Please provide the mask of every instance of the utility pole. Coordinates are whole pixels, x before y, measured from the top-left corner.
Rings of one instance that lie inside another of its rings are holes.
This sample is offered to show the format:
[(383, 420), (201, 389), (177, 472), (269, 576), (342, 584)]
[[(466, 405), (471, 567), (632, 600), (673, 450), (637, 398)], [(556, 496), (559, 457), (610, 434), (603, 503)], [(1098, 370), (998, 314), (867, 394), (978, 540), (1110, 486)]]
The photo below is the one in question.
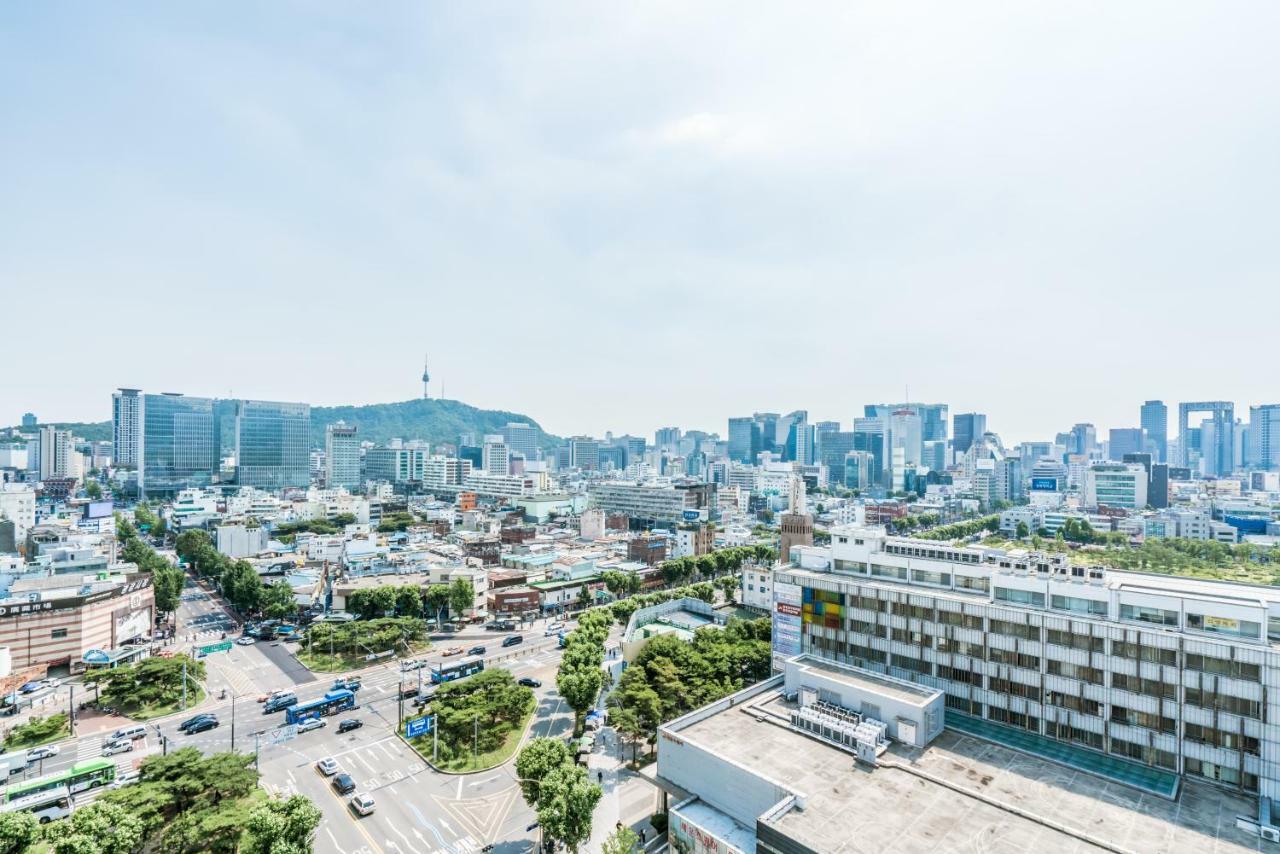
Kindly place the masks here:
[(433, 738), (433, 762), (438, 761), (438, 737), (437, 714), (433, 713), (431, 717)]
[(69, 716), (71, 735), (74, 737), (76, 733), (76, 710), (74, 700), (74, 692), (75, 686), (73, 684), (69, 686)]
[(186, 659), (184, 656), (182, 668), (182, 707), (184, 711), (187, 706), (187, 668)]
[(255, 771), (259, 770), (259, 762), (260, 740), (261, 731), (256, 731), (254, 735), (255, 750), (254, 755), (254, 763)]
[(231, 743), (231, 750), (234, 751), (235, 747), (235, 707), (236, 695), (232, 692), (231, 703), (231, 725), (230, 729)]
[(404, 690), (403, 677), (402, 676), (398, 686), (398, 724), (402, 729), (404, 722), (403, 696)]
[(473, 759), (478, 755), (478, 716), (473, 718)]

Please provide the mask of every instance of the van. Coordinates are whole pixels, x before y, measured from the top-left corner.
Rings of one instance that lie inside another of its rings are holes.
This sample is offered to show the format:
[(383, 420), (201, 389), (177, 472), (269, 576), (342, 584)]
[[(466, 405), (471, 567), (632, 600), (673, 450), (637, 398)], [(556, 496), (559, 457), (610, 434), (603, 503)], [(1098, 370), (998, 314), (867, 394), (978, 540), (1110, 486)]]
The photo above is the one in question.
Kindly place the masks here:
[(110, 737), (109, 741), (134, 740), (144, 738), (147, 734), (147, 728), (143, 725), (134, 725), (136, 726), (127, 727), (116, 730)]
[(504, 639), (502, 642), (502, 647), (508, 647), (520, 644), (524, 641), (522, 635), (513, 635)]
[(265, 702), (263, 712), (267, 714), (276, 712), (298, 703), (297, 696), (291, 693), (287, 693), (279, 696), (274, 696)]

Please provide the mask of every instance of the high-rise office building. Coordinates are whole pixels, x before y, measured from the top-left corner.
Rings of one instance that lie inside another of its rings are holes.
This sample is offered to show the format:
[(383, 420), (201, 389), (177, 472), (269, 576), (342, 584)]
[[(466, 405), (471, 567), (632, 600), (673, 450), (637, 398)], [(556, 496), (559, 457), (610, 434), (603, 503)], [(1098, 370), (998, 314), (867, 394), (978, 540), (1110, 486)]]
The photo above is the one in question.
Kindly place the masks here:
[(350, 426), (341, 421), (326, 426), (325, 443), (325, 485), (330, 488), (339, 487), (354, 489), (360, 485), (360, 446), (356, 426)]
[(586, 436), (575, 436), (568, 439), (569, 455), (569, 466), (584, 471), (599, 471), (599, 440)]
[(798, 411), (787, 416), (788, 430), (784, 456), (784, 460), (794, 461), (804, 465), (811, 465), (814, 461), (816, 438), (814, 426), (807, 422), (807, 412)]
[(872, 461), (870, 479), (859, 488), (864, 490), (886, 484), (886, 425), (883, 419), (876, 417), (854, 419), (853, 429), (854, 435), (854, 450), (869, 453)]
[[(1213, 477), (1230, 474), (1234, 470), (1235, 446), (1234, 403), (1227, 401), (1180, 402), (1178, 428), (1179, 464), (1194, 470), (1199, 466), (1204, 475)], [(1191, 414), (1207, 414), (1211, 417), (1194, 426), (1191, 421)], [(1206, 443), (1204, 434), (1204, 426), (1209, 424), (1211, 436)]]
[[(948, 440), (948, 418), (949, 408), (947, 404), (907, 403), (897, 404), (871, 404), (864, 407), (865, 417), (887, 417), (900, 410), (911, 410), (919, 416), (920, 420), (921, 441)], [(979, 438), (981, 434), (977, 434), (973, 438)]]
[[(214, 430), (214, 400), (207, 398), (189, 397), (175, 393), (143, 394), (141, 403), (142, 431), (141, 446), (138, 450), (138, 480), (142, 497), (169, 496), (188, 487), (208, 486), (213, 480), (218, 470), (218, 449), (215, 445)], [(309, 464), (304, 453), (303, 469)]]
[(1246, 454), (1246, 465), (1252, 468), (1271, 470), (1280, 469), (1280, 404), (1270, 404), (1250, 407), (1249, 439)]
[(920, 466), (923, 453), (923, 422), (917, 410), (909, 408), (903, 408), (894, 411), (887, 416), (889, 449), (902, 449), (903, 464), (909, 466)]
[(677, 427), (659, 428), (655, 433), (655, 447), (660, 449), (665, 448), (674, 448), (679, 445), (681, 438), (681, 430)]
[(1148, 400), (1140, 407), (1140, 425), (1145, 434), (1147, 447), (1143, 449), (1152, 453), (1155, 462), (1168, 462), (1168, 408), (1161, 400)]
[(1115, 461), (1123, 460), (1126, 455), (1144, 452), (1145, 442), (1144, 431), (1140, 428), (1111, 428), (1109, 432), (1108, 451), (1108, 459)]
[(985, 414), (975, 413), (959, 413), (954, 418), (954, 429), (953, 450), (957, 456), (966, 452), (975, 441), (979, 440), (986, 431), (987, 418)]
[(22, 429), (34, 429), (37, 425), (37, 416), (33, 413), (27, 412), (22, 415), (21, 422)]
[(513, 454), (517, 453), (522, 454), (527, 461), (533, 461), (539, 459), (538, 450), (537, 431), (533, 426), (525, 422), (509, 422), (503, 429), (502, 434), (505, 443)]
[(240, 485), (273, 490), (308, 486), (310, 482), (309, 454), (310, 450), (310, 405), (303, 403), (240, 400), (235, 402), (236, 483)]
[(817, 433), (817, 452), (816, 461), (827, 467), (829, 483), (842, 484), (845, 480), (844, 472), (845, 460), (849, 452), (854, 450), (855, 434), (851, 431), (846, 432), (826, 430)]
[(731, 460), (742, 463), (755, 464), (757, 456), (761, 450), (761, 428), (759, 422), (753, 417), (739, 417), (728, 419), (728, 455)]
[(866, 490), (874, 483), (872, 476), (875, 460), (870, 452), (855, 450), (846, 453), (843, 470), (843, 484), (845, 488), (852, 490)]
[(365, 471), (367, 480), (394, 483), (420, 482), (425, 479), (429, 449), (425, 447), (417, 447), (400, 444), (368, 448), (365, 454)]
[[(781, 416), (777, 413), (757, 412), (752, 415), (759, 427), (760, 437), (760, 445), (758, 451), (775, 451), (785, 443), (787, 429), (780, 427)], [(750, 462), (755, 463), (754, 458)]]
[(112, 397), (113, 427), (113, 457), (114, 465), (126, 468), (136, 468), (139, 463), (139, 451), (142, 439), (142, 396), (137, 389), (120, 388)]
[(1096, 447), (1096, 429), (1092, 423), (1076, 423), (1070, 431), (1070, 444), (1068, 449), (1069, 453), (1087, 456), (1093, 452)]
[(1082, 503), (1087, 507), (1105, 506), (1110, 508), (1141, 509), (1147, 505), (1148, 472), (1140, 463), (1098, 463), (1085, 470)]
[(482, 448), (482, 468), (487, 474), (506, 475), (510, 474), (510, 452), (501, 435), (486, 435)]

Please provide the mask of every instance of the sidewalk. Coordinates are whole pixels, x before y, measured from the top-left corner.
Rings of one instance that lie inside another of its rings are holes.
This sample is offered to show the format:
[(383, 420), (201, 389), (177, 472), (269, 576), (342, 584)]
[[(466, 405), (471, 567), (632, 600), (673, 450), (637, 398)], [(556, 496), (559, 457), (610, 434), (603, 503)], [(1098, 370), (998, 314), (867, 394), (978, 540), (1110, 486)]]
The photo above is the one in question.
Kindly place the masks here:
[(619, 739), (611, 727), (604, 727), (597, 737), (597, 746), (588, 758), (588, 770), (591, 780), (600, 784), (604, 793), (597, 805), (593, 818), (591, 838), (583, 849), (588, 852), (600, 852), (604, 843), (615, 831), (619, 823), (627, 824), (643, 841), (643, 849), (649, 851), (656, 850), (664, 841), (648, 821), (657, 808), (657, 790), (637, 773), (628, 769), (619, 755), (621, 749)]

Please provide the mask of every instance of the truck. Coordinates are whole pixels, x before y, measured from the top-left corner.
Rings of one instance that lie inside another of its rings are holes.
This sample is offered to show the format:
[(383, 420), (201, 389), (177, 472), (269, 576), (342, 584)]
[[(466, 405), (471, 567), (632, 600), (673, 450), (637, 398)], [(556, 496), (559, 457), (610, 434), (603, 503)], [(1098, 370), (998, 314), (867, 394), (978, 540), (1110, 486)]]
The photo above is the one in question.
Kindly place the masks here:
[(26, 750), (17, 750), (9, 753), (0, 754), (0, 781), (6, 780), (11, 776), (20, 773), (26, 769), (30, 763)]

